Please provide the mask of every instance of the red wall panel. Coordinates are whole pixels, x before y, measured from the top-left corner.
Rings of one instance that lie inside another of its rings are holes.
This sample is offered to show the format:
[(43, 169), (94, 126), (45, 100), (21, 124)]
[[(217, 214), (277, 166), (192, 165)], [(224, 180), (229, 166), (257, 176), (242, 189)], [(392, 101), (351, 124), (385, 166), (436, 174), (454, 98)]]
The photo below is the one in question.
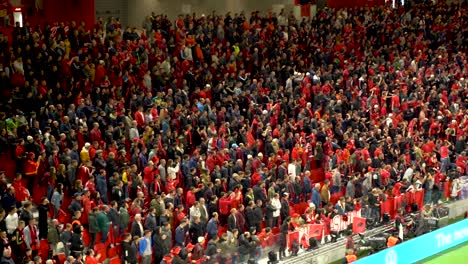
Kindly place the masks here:
[(94, 0), (43, 0), (43, 14), (45, 19), (48, 23), (76, 21), (78, 25), (78, 23), (82, 21), (86, 22), (86, 27), (90, 27), (94, 24), (95, 18), (95, 5)]

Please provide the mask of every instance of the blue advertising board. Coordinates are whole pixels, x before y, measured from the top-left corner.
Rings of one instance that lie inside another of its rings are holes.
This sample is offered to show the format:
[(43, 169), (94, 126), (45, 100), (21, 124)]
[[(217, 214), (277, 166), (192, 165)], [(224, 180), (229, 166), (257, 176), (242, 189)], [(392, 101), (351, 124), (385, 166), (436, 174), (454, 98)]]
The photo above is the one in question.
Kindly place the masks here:
[(410, 240), (359, 260), (354, 263), (363, 264), (408, 264), (417, 262), (444, 251), (467, 241), (468, 241), (468, 218), (461, 221), (416, 238)]

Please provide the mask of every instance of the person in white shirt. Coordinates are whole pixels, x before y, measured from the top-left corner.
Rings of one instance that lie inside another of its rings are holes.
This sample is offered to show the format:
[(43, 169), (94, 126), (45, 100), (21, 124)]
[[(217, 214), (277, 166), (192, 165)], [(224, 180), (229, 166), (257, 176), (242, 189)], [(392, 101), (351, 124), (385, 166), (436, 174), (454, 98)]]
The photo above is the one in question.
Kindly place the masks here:
[(136, 121), (132, 121), (132, 126), (129, 131), (129, 138), (132, 140), (136, 138), (137, 138), (141, 137), (139, 136), (139, 132), (137, 128), (137, 123)]
[(177, 157), (176, 164), (177, 165), (173, 166), (174, 162), (172, 160), (168, 160), (167, 169), (167, 175), (169, 179), (175, 180), (177, 177), (177, 173), (179, 172), (180, 168), (180, 159), (181, 158)]
[(190, 206), (189, 215), (190, 219), (200, 218), (201, 217), (200, 206), (198, 201), (196, 201), (192, 206), (191, 208)]
[(12, 208), (8, 215), (7, 215), (5, 219), (6, 227), (8, 235), (9, 235), (13, 234), (16, 229), (17, 229), (19, 221), (19, 217), (18, 216), (16, 207), (15, 207), (13, 208)]
[(407, 179), (410, 182), (412, 182), (412, 178), (413, 178), (414, 171), (416, 167), (417, 166), (413, 165), (409, 167), (405, 172), (403, 176), (403, 179)]
[(281, 207), (281, 203), (280, 198), (278, 193), (276, 193), (272, 199), (272, 204), (275, 208), (276, 209), (273, 213), (273, 226), (278, 226), (278, 221), (280, 214)]
[(288, 165), (287, 169), (289, 177), (290, 177), (290, 181), (293, 182), (297, 175), (296, 174), (296, 165), (295, 161), (291, 161)]

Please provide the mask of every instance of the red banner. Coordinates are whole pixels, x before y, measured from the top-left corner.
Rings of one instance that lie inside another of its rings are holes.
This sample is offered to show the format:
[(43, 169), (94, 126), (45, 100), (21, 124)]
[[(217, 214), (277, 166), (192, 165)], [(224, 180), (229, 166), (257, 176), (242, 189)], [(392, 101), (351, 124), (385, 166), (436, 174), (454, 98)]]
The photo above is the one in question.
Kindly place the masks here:
[(366, 219), (361, 217), (354, 217), (353, 222), (353, 233), (356, 234), (360, 234), (365, 232), (366, 228)]

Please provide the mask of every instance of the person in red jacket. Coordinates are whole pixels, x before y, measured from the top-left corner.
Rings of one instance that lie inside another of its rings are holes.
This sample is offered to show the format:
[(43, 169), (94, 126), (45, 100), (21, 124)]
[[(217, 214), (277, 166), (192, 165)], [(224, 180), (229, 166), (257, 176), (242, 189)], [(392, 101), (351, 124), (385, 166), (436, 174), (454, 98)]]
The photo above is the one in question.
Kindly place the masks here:
[(152, 190), (151, 185), (154, 181), (156, 169), (155, 170), (154, 162), (150, 160), (147, 165), (143, 170), (143, 180), (147, 187), (150, 191)]
[(145, 126), (146, 124), (145, 117), (143, 109), (143, 106), (139, 106), (138, 109), (139, 110), (135, 112), (134, 117), (135, 120), (137, 124), (138, 128), (141, 128)]
[(35, 154), (31, 152), (30, 151), (27, 155), (27, 159), (23, 165), (24, 173), (28, 181), (28, 188), (30, 191), (33, 190), (36, 181), (38, 169), (42, 158), (42, 156), (39, 156), (38, 160), (35, 159)]

